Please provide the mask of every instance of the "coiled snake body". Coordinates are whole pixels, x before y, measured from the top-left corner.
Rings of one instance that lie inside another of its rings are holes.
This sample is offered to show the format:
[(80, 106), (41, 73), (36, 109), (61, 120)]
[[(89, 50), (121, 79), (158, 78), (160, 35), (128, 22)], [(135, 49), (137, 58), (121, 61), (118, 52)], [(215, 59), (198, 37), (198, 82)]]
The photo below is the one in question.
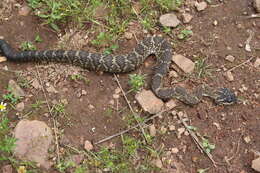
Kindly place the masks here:
[(73, 50), (65, 51), (67, 50), (56, 50), (34, 51), (23, 51), (17, 52), (4, 40), (0, 38), (0, 53), (7, 57), (8, 60), (21, 62), (40, 61), (66, 62), (92, 70), (114, 73), (120, 73), (132, 71), (134, 70), (144, 62), (145, 58), (154, 53), (158, 59), (151, 85), (153, 92), (160, 98), (166, 100), (172, 98), (176, 98), (185, 103), (190, 105), (194, 105), (200, 102), (203, 96), (211, 97), (217, 104), (231, 104), (236, 102), (236, 97), (233, 92), (226, 88), (222, 88), (216, 89), (203, 85), (199, 87), (191, 93), (188, 93), (185, 88), (178, 86), (167, 88), (162, 86), (163, 77), (167, 74), (172, 56), (172, 46), (167, 40), (161, 37), (154, 36), (152, 37), (148, 37), (139, 43), (137, 45), (130, 53), (123, 55), (111, 55), (96, 53), (90, 53), (85, 51)]

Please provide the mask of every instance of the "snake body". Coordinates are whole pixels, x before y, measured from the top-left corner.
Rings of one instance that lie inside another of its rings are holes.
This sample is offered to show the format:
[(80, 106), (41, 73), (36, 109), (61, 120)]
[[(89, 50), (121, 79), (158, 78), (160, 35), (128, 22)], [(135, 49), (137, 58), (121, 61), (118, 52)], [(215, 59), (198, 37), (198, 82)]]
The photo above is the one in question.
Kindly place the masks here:
[(163, 77), (167, 74), (173, 53), (171, 44), (163, 37), (154, 36), (152, 37), (148, 37), (138, 43), (136, 47), (130, 52), (124, 55), (110, 55), (98, 53), (93, 53), (77, 50), (56, 50), (34, 51), (23, 51), (17, 52), (4, 40), (0, 38), (0, 53), (7, 57), (8, 60), (22, 62), (37, 61), (35, 62), (42, 61), (55, 62), (70, 63), (91, 70), (108, 72), (113, 73), (121, 73), (133, 71), (140, 66), (149, 55), (154, 54), (157, 58), (157, 64), (152, 80), (151, 87), (156, 96), (164, 100), (167, 100), (172, 98), (176, 98), (185, 103), (190, 105), (194, 105), (200, 102), (203, 96), (207, 96), (213, 99), (218, 104), (231, 104), (236, 102), (236, 97), (234, 93), (227, 88), (222, 88), (216, 89), (203, 85), (199, 87), (190, 94), (185, 88), (178, 86), (166, 88), (162, 86)]

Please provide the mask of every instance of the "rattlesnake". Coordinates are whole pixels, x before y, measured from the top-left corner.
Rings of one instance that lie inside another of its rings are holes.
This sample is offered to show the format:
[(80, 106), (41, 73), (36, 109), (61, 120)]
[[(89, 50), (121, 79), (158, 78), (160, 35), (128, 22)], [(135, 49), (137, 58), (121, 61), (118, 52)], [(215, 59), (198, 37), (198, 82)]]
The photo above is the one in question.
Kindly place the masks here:
[(151, 87), (156, 96), (164, 100), (176, 98), (185, 103), (190, 105), (194, 105), (200, 102), (203, 96), (211, 97), (217, 104), (234, 104), (237, 100), (235, 94), (227, 88), (221, 88), (217, 89), (202, 85), (189, 94), (185, 88), (178, 86), (166, 88), (162, 86), (163, 77), (167, 74), (172, 56), (172, 46), (165, 38), (156, 36), (146, 38), (137, 44), (137, 45), (130, 53), (123, 55), (110, 55), (97, 53), (93, 53), (77, 50), (76, 51), (72, 50), (67, 51), (65, 50), (56, 50), (34, 51), (23, 51), (17, 52), (4, 40), (0, 38), (0, 53), (7, 57), (7, 59), (11, 61), (26, 62), (33, 61), (64, 62), (74, 64), (90, 70), (101, 71), (113, 73), (123, 73), (133, 71), (143, 63), (146, 57), (152, 54), (156, 55), (157, 59), (157, 64), (152, 80)]

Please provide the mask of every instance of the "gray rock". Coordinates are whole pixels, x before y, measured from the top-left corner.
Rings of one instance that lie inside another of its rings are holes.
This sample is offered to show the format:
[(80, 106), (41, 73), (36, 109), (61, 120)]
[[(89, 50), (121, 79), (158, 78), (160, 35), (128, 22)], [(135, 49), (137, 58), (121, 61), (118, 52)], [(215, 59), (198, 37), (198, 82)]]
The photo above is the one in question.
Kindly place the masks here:
[(14, 95), (16, 97), (24, 97), (25, 95), (25, 93), (21, 88), (14, 80), (10, 80), (8, 85), (11, 90), (11, 91)]
[(17, 125), (14, 131), (14, 135), (17, 140), (16, 145), (14, 152), (14, 153), (19, 159), (32, 161), (36, 162), (40, 166), (46, 169), (48, 169), (51, 167), (52, 163), (47, 160), (49, 157), (48, 150), (51, 146), (53, 139), (52, 132), (51, 130), (44, 122), (36, 120), (31, 121), (29, 120), (21, 120)]
[(178, 55), (173, 55), (172, 60), (176, 65), (186, 73), (190, 73), (194, 70), (195, 66), (195, 63), (194, 63), (189, 59), (183, 56), (184, 55), (176, 54)]
[(197, 1), (195, 4), (195, 8), (196, 6), (197, 11), (202, 11), (206, 9), (207, 7), (207, 3), (204, 1), (200, 2), (198, 3)]
[(255, 171), (260, 172), (260, 157), (252, 161), (252, 167)]
[(254, 63), (254, 67), (258, 68), (260, 65), (260, 58), (257, 58), (255, 62)]
[(193, 16), (191, 14), (187, 13), (183, 13), (182, 15), (182, 19), (183, 23), (187, 24), (188, 23), (192, 20)]
[(254, 0), (254, 4), (253, 2), (254, 6), (254, 8), (255, 8), (257, 13), (260, 13), (260, 0)]
[(180, 21), (174, 13), (169, 13), (162, 15), (159, 20), (160, 22), (163, 26), (172, 27), (177, 27), (180, 23)]
[(156, 97), (152, 91), (148, 90), (142, 90), (141, 92), (135, 95), (135, 98), (138, 102), (144, 111), (146, 111), (150, 113), (151, 114), (155, 114), (161, 111), (164, 105), (163, 101)]

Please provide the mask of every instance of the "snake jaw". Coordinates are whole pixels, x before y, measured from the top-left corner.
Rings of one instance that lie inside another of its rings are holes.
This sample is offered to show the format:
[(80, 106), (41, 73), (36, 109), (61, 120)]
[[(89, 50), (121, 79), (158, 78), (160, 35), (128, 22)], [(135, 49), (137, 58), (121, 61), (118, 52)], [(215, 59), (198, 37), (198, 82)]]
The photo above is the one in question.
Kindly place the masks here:
[(215, 103), (219, 105), (229, 105), (233, 104), (237, 102), (237, 98), (235, 94), (230, 89), (226, 88), (219, 88), (216, 92)]

